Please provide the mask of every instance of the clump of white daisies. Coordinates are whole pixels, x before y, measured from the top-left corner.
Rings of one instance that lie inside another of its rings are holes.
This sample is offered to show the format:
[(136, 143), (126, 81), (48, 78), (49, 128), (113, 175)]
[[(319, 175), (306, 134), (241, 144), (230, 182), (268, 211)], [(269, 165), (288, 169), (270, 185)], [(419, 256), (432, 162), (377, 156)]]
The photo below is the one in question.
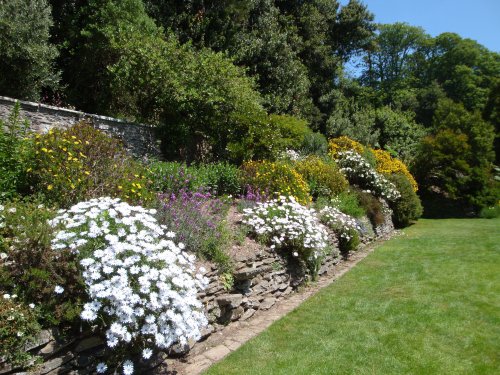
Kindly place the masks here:
[(320, 217), (322, 222), (335, 232), (338, 238), (340, 250), (345, 251), (354, 250), (359, 243), (359, 236), (362, 230), (362, 229), (356, 219), (340, 211), (339, 208), (327, 206), (320, 211)]
[(299, 256), (306, 262), (313, 278), (317, 277), (317, 271), (322, 259), (330, 249), (327, 229), (321, 223), (317, 217), (314, 209), (310, 209), (301, 205), (291, 195), (290, 197), (280, 196), (279, 198), (266, 202), (257, 203), (253, 208), (248, 208), (244, 210), (244, 214), (243, 223), (249, 226), (254, 234), (270, 244), (271, 249), (289, 249), (294, 256)]
[[(108, 347), (112, 349), (128, 349), (122, 352), (142, 351), (143, 359), (149, 359), (155, 350), (167, 348), (176, 343), (185, 344), (191, 339), (199, 340), (201, 329), (208, 324), (202, 309), (202, 304), (197, 298), (197, 292), (206, 286), (208, 280), (196, 272), (194, 264), (195, 257), (182, 252), (184, 246), (173, 241), (175, 234), (158, 224), (154, 216), (156, 210), (148, 210), (139, 206), (132, 206), (119, 200), (105, 197), (79, 203), (67, 210), (61, 210), (51, 224), (54, 228), (62, 228), (57, 232), (53, 241), (53, 249), (69, 249), (79, 256), (89, 300), (85, 305), (81, 314), (82, 319), (96, 325), (104, 324)], [(135, 364), (129, 359), (122, 358), (124, 375), (133, 374)], [(107, 372), (108, 364), (100, 363), (96, 369), (98, 373)]]
[(372, 192), (376, 195), (390, 201), (397, 201), (402, 196), (395, 186), (381, 174), (375, 171), (373, 168), (362, 156), (351, 150), (338, 153), (337, 162), (341, 171), (345, 174), (350, 183), (357, 184), (362, 188), (369, 189), (368, 192)]

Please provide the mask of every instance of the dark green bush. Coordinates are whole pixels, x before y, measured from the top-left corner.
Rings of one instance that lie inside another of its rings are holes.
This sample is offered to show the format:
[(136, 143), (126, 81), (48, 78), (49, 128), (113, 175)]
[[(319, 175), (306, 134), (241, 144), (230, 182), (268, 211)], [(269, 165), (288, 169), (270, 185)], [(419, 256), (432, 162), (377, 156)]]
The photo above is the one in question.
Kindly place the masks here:
[(500, 217), (500, 205), (496, 205), (492, 207), (486, 207), (481, 210), (479, 214), (480, 217), (483, 218), (490, 219)]
[(357, 194), (350, 191), (342, 192), (335, 197), (331, 199), (331, 205), (337, 208), (342, 212), (350, 216), (357, 218), (364, 216), (367, 214), (363, 207), (360, 205)]
[(304, 137), (303, 143), (300, 148), (301, 152), (306, 155), (312, 154), (320, 156), (325, 156), (328, 151), (328, 142), (326, 138), (323, 134), (316, 132), (308, 132)]
[(353, 251), (357, 249), (357, 248), (360, 243), (360, 238), (359, 233), (356, 229), (350, 228), (346, 228), (345, 231), (345, 235), (343, 236), (338, 236), (339, 244), (339, 249), (343, 254), (347, 254), (349, 251)]
[(185, 163), (173, 162), (153, 162), (148, 167), (148, 178), (151, 183), (151, 188), (156, 191), (166, 193), (177, 193), (182, 190), (187, 191), (203, 191), (218, 195), (238, 195), (241, 191), (241, 185), (240, 172), (239, 168), (226, 162), (213, 163), (187, 166)]
[(360, 206), (363, 208), (371, 222), (374, 226), (378, 226), (384, 224), (385, 218), (383, 212), (383, 207), (380, 201), (370, 193), (366, 193), (362, 191), (357, 189), (356, 192), (357, 198)]
[[(51, 241), (53, 237), (53, 229), (48, 222), (56, 214), (55, 210), (47, 208), (38, 202), (20, 201), (6, 203), (0, 207), (0, 252), (2, 256), (0, 271), (0, 290), (10, 294), (16, 294), (20, 302), (26, 305), (33, 303), (37, 308), (40, 314), (41, 320), (46, 326), (78, 322), (82, 304), (86, 298), (85, 288), (80, 276), (79, 265), (75, 255), (71, 254), (68, 250), (52, 250)], [(60, 298), (54, 291), (56, 285), (64, 285), (64, 299)]]
[(20, 108), (19, 103), (16, 103), (7, 121), (0, 120), (0, 201), (10, 198), (16, 195), (19, 191), (24, 189), (26, 184), (26, 177), (27, 163), (31, 148), (27, 140), (29, 124), (27, 121), (22, 121), (20, 114)]
[(393, 212), (392, 217), (395, 227), (406, 227), (419, 218), (422, 214), (423, 210), (420, 199), (414, 190), (411, 182), (403, 173), (396, 173), (386, 176), (397, 188), (401, 195), (399, 199), (393, 202), (390, 202), (390, 206)]

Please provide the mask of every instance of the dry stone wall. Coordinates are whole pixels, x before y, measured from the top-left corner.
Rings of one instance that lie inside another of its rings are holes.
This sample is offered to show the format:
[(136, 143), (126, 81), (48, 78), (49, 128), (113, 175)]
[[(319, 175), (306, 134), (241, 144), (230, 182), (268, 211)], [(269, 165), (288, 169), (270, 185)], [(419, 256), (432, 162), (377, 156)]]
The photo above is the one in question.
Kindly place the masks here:
[[(232, 322), (246, 320), (253, 316), (258, 310), (268, 310), (280, 300), (294, 292), (308, 278), (307, 271), (296, 258), (291, 258), (265, 248), (250, 256), (235, 257), (234, 284), (229, 288), (225, 287), (216, 266), (212, 266), (205, 275), (209, 280), (209, 286), (198, 295), (204, 305), (206, 314), (209, 320), (209, 325), (202, 333), (202, 341)], [(0, 358), (0, 375), (19, 374), (55, 375), (60, 374), (82, 375), (91, 374), (105, 354), (105, 342), (91, 333), (82, 334), (76, 337), (66, 338), (61, 336), (56, 329), (42, 331), (38, 341), (25, 350), (40, 357), (42, 362), (27, 373), (21, 370), (12, 368)], [(390, 211), (385, 204), (384, 214), (385, 224), (373, 227), (367, 217), (359, 219), (359, 223), (364, 227), (360, 241), (365, 244), (390, 235), (394, 230)], [(187, 352), (196, 343), (192, 342), (184, 347), (173, 346), (168, 353), (161, 353), (154, 360), (142, 363), (142, 367), (136, 368), (139, 374), (155, 374), (155, 370), (167, 356), (178, 356)], [(334, 271), (341, 258), (337, 249), (324, 258), (319, 271), (319, 277), (329, 277)]]
[[(133, 123), (114, 118), (81, 112), (69, 109), (50, 106), (38, 103), (23, 101), (19, 101), (21, 109), (21, 115), (29, 121), (33, 131), (42, 133), (54, 128), (67, 128), (83, 120), (86, 120), (92, 123), (94, 127), (112, 136), (120, 138), (129, 152), (135, 156), (139, 157), (146, 156), (153, 156), (157, 157), (161, 156), (159, 142), (155, 135), (154, 128), (147, 125)], [(6, 120), (12, 111), (15, 104), (16, 100), (11, 98), (0, 96), (0, 119)]]

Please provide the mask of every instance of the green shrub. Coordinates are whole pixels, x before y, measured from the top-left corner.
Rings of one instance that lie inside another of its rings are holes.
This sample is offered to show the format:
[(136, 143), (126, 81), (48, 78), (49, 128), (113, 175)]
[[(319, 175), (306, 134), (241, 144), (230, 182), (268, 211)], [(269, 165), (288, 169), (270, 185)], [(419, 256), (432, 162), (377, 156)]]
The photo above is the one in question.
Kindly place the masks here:
[(279, 115), (271, 114), (269, 117), (270, 127), (280, 135), (279, 140), (279, 148), (282, 150), (289, 149), (298, 150), (304, 143), (305, 137), (312, 133), (306, 121), (289, 115)]
[(174, 162), (153, 162), (148, 167), (148, 178), (151, 182), (151, 189), (159, 192), (168, 193), (177, 193), (182, 190), (187, 191), (203, 191), (218, 195), (225, 195), (223, 194), (235, 195), (241, 192), (241, 181), (239, 168), (226, 162), (213, 163), (188, 166), (184, 163)]
[(0, 201), (15, 196), (26, 185), (26, 163), (28, 159), (30, 148), (26, 138), (28, 135), (29, 122), (21, 120), (20, 113), (20, 106), (17, 101), (7, 121), (0, 120)]
[(322, 196), (330, 197), (338, 194), (344, 191), (348, 186), (348, 182), (338, 168), (335, 163), (326, 161), (316, 156), (310, 156), (304, 160), (298, 161), (295, 168), (298, 173), (302, 175), (309, 185), (311, 195), (315, 198)]
[(337, 208), (342, 212), (350, 216), (357, 218), (364, 216), (368, 213), (360, 205), (357, 194), (350, 191), (346, 191), (339, 194), (335, 197), (330, 200), (330, 205), (331, 205)]
[(277, 160), (286, 150), (299, 150), (306, 136), (311, 133), (306, 122), (293, 116), (256, 114), (255, 113), (240, 115), (240, 122), (249, 124), (248, 128), (241, 128), (240, 133), (237, 137), (238, 141), (229, 143), (227, 147), (229, 151), (229, 158), (237, 163), (250, 160)]
[[(0, 207), (0, 251), (4, 263), (0, 268), (0, 289), (10, 294), (17, 294), (19, 300), (27, 305), (33, 303), (39, 311), (41, 319), (47, 326), (54, 325), (65, 322), (70, 323), (79, 321), (79, 315), (85, 296), (85, 289), (79, 274), (79, 266), (75, 256), (68, 251), (52, 250), (51, 241), (53, 237), (53, 229), (47, 221), (55, 217), (55, 211), (44, 206), (38, 202), (28, 202), (18, 201), (7, 203)], [(65, 297), (63, 301), (53, 292), (57, 285), (65, 285)]]
[(323, 134), (315, 132), (308, 132), (304, 137), (304, 139), (300, 149), (302, 153), (307, 155), (312, 154), (320, 156), (325, 156), (328, 151), (328, 142), (326, 138)]
[(195, 167), (196, 171), (194, 174), (197, 181), (198, 188), (206, 188), (211, 192), (220, 195), (228, 194), (229, 195), (238, 195), (241, 191), (241, 172), (239, 168), (226, 162), (217, 162), (219, 163), (201, 164)]
[[(40, 327), (37, 321), (37, 309), (28, 306), (18, 301), (17, 296), (6, 293), (0, 289), (0, 357), (13, 366), (27, 366), (34, 357), (23, 349), (29, 345), (35, 343), (36, 335), (40, 332)], [(0, 266), (2, 261), (0, 259)]]
[(385, 219), (383, 211), (383, 207), (380, 201), (375, 197), (372, 194), (364, 192), (360, 190), (356, 190), (356, 193), (359, 204), (365, 211), (373, 226), (379, 226), (385, 223)]
[(423, 209), (419, 198), (414, 190), (412, 182), (402, 173), (396, 173), (386, 176), (396, 187), (402, 196), (398, 200), (389, 203), (393, 212), (392, 216), (395, 227), (406, 227), (413, 221), (417, 220), (423, 214)]
[(500, 217), (500, 205), (498, 204), (492, 207), (486, 207), (481, 210), (479, 214), (480, 217), (483, 218), (490, 219)]
[(152, 197), (147, 188), (146, 170), (141, 164), (130, 158), (118, 140), (114, 139), (95, 129), (88, 123), (82, 122), (66, 130), (56, 129), (42, 135), (36, 135), (34, 139), (34, 157), (29, 168), (29, 181), (33, 192), (42, 194), (48, 202), (65, 207), (83, 200), (104, 196), (118, 197), (131, 202), (145, 202), (150, 201)]
[(311, 200), (309, 193), (309, 187), (301, 175), (294, 170), (291, 166), (283, 162), (257, 161), (251, 161), (243, 164), (241, 168), (242, 170), (242, 177), (244, 184), (249, 186), (262, 192), (266, 192), (270, 195), (283, 196), (292, 196), (301, 204), (308, 204)]

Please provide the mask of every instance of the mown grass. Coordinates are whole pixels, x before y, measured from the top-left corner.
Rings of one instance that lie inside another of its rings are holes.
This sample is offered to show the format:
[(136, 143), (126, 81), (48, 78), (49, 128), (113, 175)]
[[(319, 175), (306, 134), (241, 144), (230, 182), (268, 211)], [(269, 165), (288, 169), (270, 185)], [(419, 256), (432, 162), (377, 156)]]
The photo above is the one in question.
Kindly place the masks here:
[(446, 220), (421, 220), (414, 226), (405, 230), (403, 235), (384, 244), (338, 281), (322, 291), (225, 359), (208, 370), (206, 374), (406, 374), (500, 374), (500, 219), (450, 219)]

